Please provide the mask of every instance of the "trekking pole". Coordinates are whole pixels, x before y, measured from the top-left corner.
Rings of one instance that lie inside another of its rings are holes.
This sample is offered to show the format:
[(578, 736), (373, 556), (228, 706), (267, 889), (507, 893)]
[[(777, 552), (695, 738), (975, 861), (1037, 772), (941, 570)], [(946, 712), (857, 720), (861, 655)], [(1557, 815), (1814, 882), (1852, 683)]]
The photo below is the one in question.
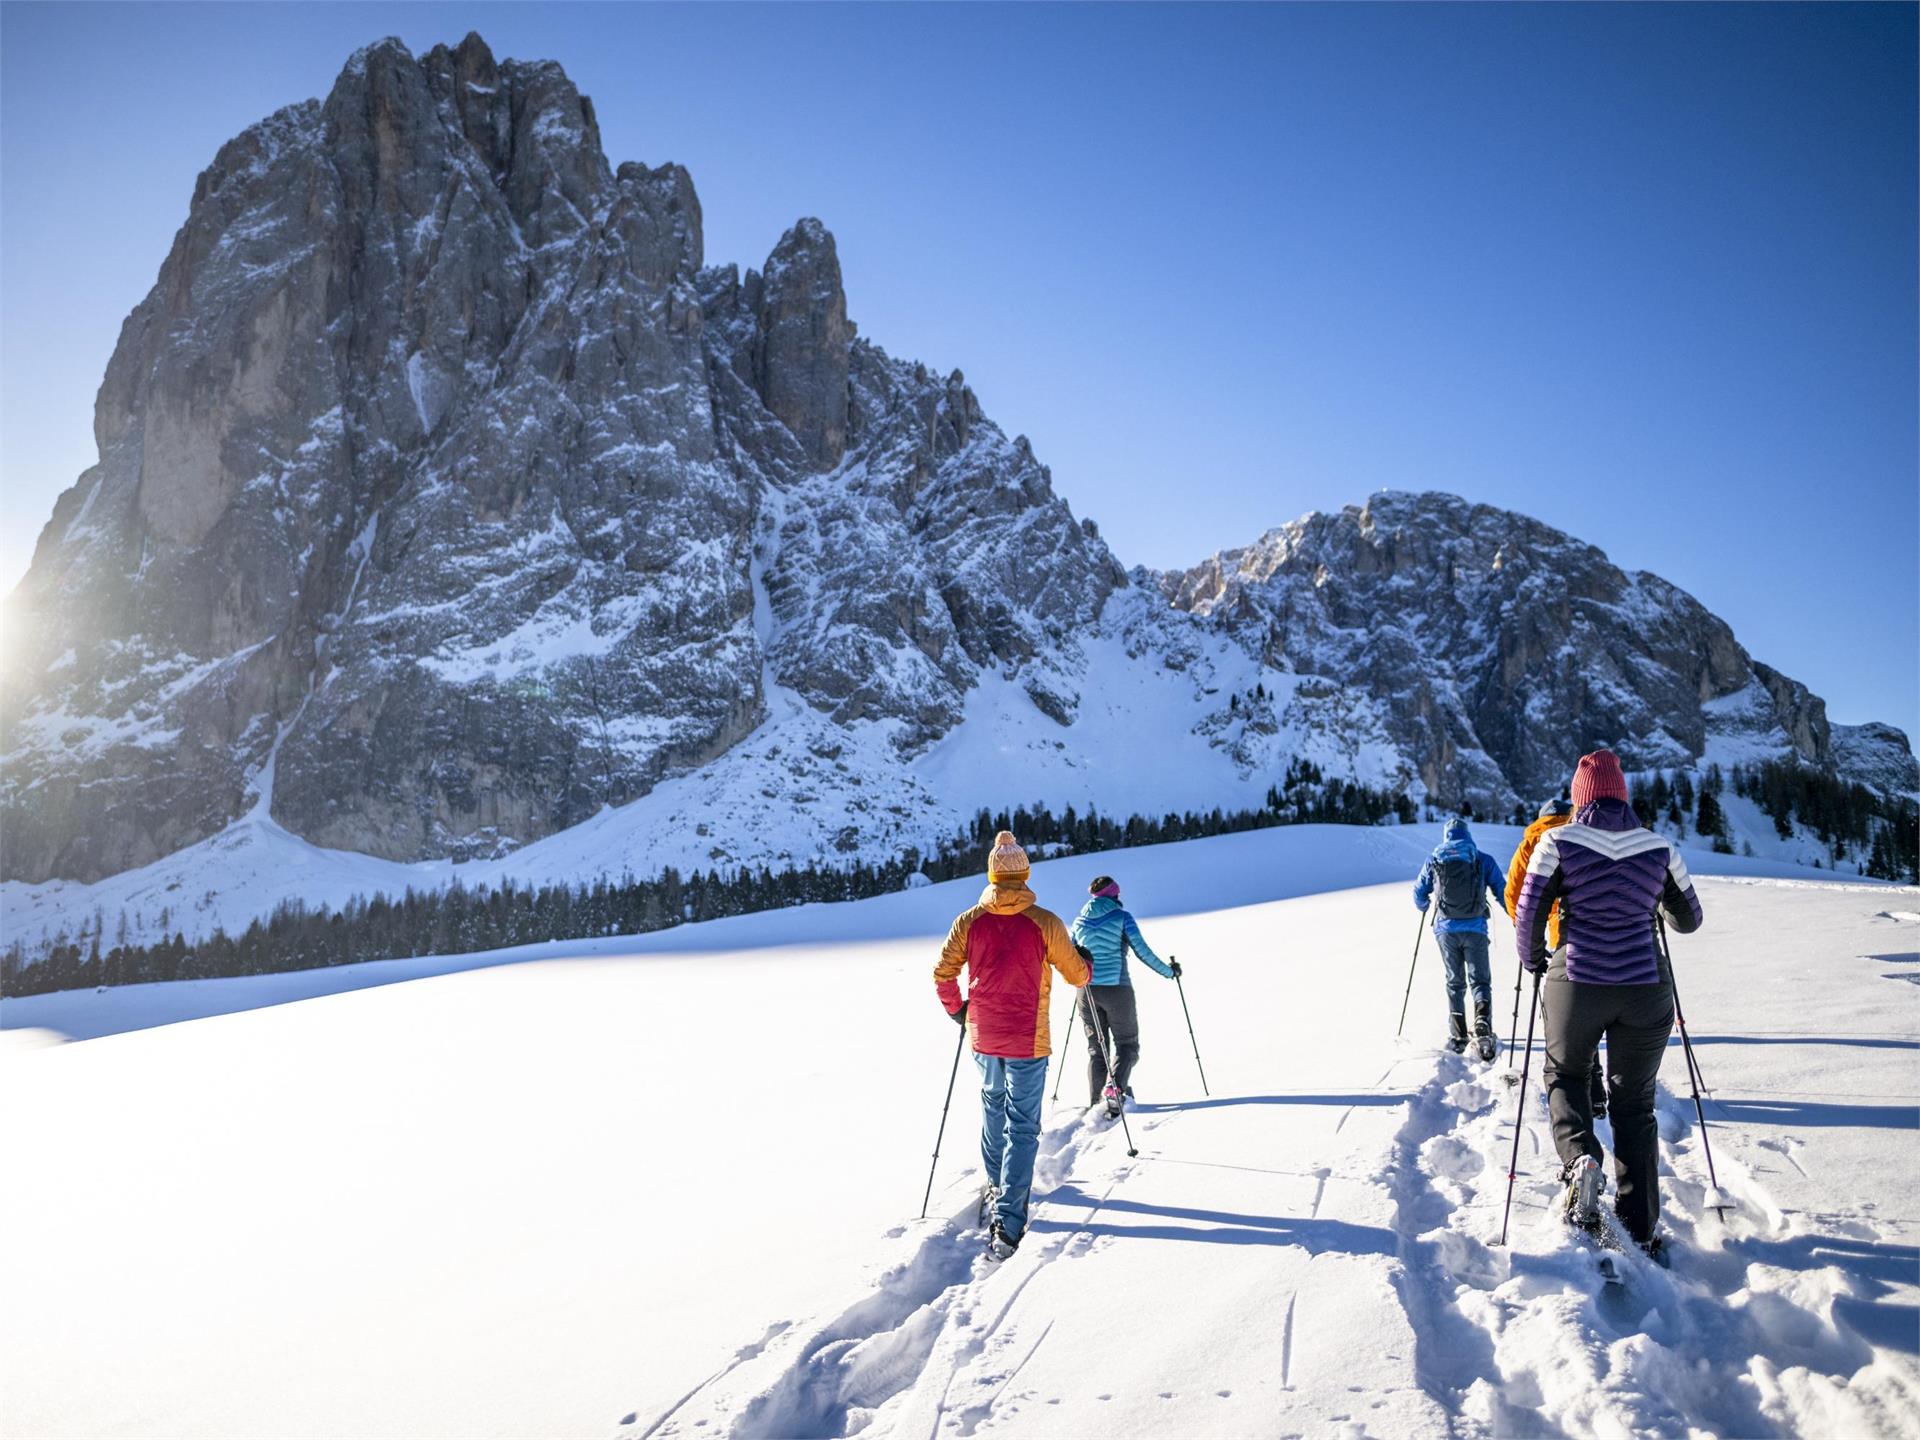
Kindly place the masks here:
[[(1056, 1073), (1055, 1085), (1052, 1094), (1052, 1101), (1057, 1102), (1061, 1084), (1068, 1061), (1069, 1040), (1063, 1039), (1061, 1049), (1061, 1063)], [(1080, 1007), (1086, 1002), (1085, 989), (1077, 990), (1071, 1014), (1071, 1020), (1084, 1024)]]
[[(1522, 976), (1525, 969), (1524, 963), (1517, 963), (1514, 996), (1514, 1007), (1509, 1045), (1509, 1056), (1512, 1048), (1517, 1048), (1518, 1036), (1518, 1028), (1517, 1024), (1521, 994)], [(1516, 928), (1516, 951), (1518, 936)]]
[(1518, 1027), (1517, 1023), (1521, 996), (1521, 977), (1526, 967), (1522, 964), (1517, 966), (1516, 973), (1516, 982), (1514, 994), (1514, 1006), (1509, 1046), (1509, 1054), (1513, 1048), (1517, 1048), (1518, 1038)]
[[(1656, 909), (1656, 925), (1661, 954), (1666, 970), (1666, 977), (1674, 996), (1676, 1021), (1683, 1034), (1683, 1043), (1686, 1037), (1684, 1014), (1681, 1008), (1669, 950), (1667, 945), (1663, 915)], [(1701, 1092), (1710, 1095), (1712, 1090), (1706, 1084), (1690, 1045), (1683, 1044), (1691, 1079)]]
[[(1110, 1026), (1105, 1031), (1106, 1042), (1104, 1048), (1108, 1062), (1108, 1075), (1110, 1084), (1119, 1085), (1115, 1069), (1115, 1050), (1112, 1030)], [(1128, 1157), (1137, 1157), (1138, 1151), (1131, 1139), (1130, 1128), (1127, 1124), (1125, 1109), (1125, 1096), (1123, 1091), (1119, 1096), (1119, 1115), (1127, 1145)]]
[(1680, 1004), (1670, 954), (1666, 943), (1664, 917), (1656, 910), (1657, 931), (1662, 955), (1666, 962), (1669, 984), (1674, 996), (1675, 1018), (1680, 1030), (1689, 1071), (1690, 1083), (1714, 1200), (1707, 1207), (1715, 1210), (1721, 1222), (1725, 1223), (1726, 1204), (1717, 1182), (1702, 1099), (1700, 1078)]
[(1416, 930), (1416, 944), (1414, 948), (1405, 995), (1403, 997), (1403, 1008), (1396, 1034), (1397, 1038), (1403, 1035), (1405, 1021), (1419, 948), (1426, 924), (1427, 916), (1422, 912)]
[(1184, 996), (1184, 990), (1180, 975), (1176, 974), (1174, 978), (1180, 994), (1183, 1010), (1189, 1030), (1190, 1039), (1203, 1087), (1203, 1093), (1210, 1097), (1210, 1093), (1197, 1047), (1197, 1040), (1194, 1035), (1190, 1014)]
[[(1059, 1066), (1055, 1069), (1055, 1081), (1052, 1092), (1050, 1103), (1057, 1103), (1059, 1096), (1061, 1082), (1067, 1062), (1068, 1042), (1064, 1036), (1060, 1047), (1061, 1057)], [(1078, 1013), (1078, 994), (1070, 1015), (1076, 1017)]]
[(967, 1037), (967, 1030), (963, 1017), (958, 1027), (960, 1032), (945, 1100), (927, 1185), (921, 1218), (925, 1218), (930, 1202), (931, 1190), (944, 1134), (944, 1127), (948, 1114), (960, 1057)]
[(1517, 1160), (1532, 1042), (1539, 1003), (1540, 972), (1535, 971), (1533, 993), (1528, 1006), (1529, 1024), (1527, 1043), (1518, 1095), (1516, 1099), (1515, 1134), (1509, 1169), (1509, 1182), (1503, 1214), (1502, 1230), (1498, 1244), (1506, 1245), (1514, 1186), (1517, 1178)]

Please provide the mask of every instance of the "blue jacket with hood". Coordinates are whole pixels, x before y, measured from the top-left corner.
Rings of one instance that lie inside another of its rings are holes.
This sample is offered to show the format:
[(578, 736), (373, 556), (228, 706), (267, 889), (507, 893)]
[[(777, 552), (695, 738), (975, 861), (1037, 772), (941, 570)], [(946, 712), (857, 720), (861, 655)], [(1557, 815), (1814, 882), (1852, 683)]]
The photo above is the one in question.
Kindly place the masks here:
[(1111, 896), (1096, 896), (1089, 901), (1072, 924), (1071, 935), (1074, 942), (1088, 952), (1091, 958), (1093, 985), (1131, 985), (1125, 961), (1128, 948), (1163, 977), (1172, 978), (1172, 970), (1147, 946), (1133, 917)]
[[(1504, 908), (1504, 875), (1495, 860), (1474, 845), (1466, 819), (1457, 817), (1446, 822), (1442, 844), (1433, 851), (1416, 880), (1413, 896), (1417, 908), (1426, 911), (1436, 883), (1438, 865), (1451, 860), (1464, 860), (1477, 865), (1481, 882)], [(1436, 917), (1434, 927), (1437, 933), (1473, 933), (1483, 935), (1488, 933), (1487, 916), (1484, 912), (1478, 915), (1458, 918)]]

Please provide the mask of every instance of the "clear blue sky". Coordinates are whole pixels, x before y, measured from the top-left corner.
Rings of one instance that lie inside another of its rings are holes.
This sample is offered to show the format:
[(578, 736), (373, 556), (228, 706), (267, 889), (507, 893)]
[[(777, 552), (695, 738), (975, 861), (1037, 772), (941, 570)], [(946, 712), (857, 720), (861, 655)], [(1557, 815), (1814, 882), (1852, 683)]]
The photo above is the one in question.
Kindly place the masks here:
[(55, 496), (92, 460), (91, 403), (122, 318), (150, 286), (201, 169), (230, 135), (284, 103), (324, 93), (353, 47), (392, 32), (419, 52), (477, 27), (501, 57), (555, 58), (595, 100), (610, 158), (688, 164), (705, 205), (708, 259), (758, 264), (793, 218), (817, 213), (837, 234), (854, 319), (892, 353), (964, 370), (991, 416), (1032, 440), (1077, 513), (1093, 515), (1127, 563), (1186, 564), (1304, 512), (1358, 502), (1378, 487), (1440, 488), (1535, 515), (1684, 586), (1729, 620), (1749, 650), (1826, 695), (1835, 718), (1920, 726), (1920, 363), (1916, 359), (1916, 11), (1912, 6), (632, 7), (609, 5), (7, 5), (0, 13), (0, 456), (5, 488), (0, 586), (12, 588)]

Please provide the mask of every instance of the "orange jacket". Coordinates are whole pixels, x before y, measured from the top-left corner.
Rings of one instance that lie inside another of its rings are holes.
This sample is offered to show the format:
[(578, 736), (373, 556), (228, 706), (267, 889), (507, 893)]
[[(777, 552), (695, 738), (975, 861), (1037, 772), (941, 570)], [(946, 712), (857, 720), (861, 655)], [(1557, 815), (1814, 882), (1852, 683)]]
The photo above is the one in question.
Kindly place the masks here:
[(958, 978), (963, 967), (970, 973), (967, 1022), (974, 1049), (980, 1054), (1011, 1058), (1036, 1058), (1050, 1056), (1049, 1001), (1051, 971), (1057, 969), (1068, 983), (1078, 988), (1090, 980), (1090, 970), (1074, 946), (1064, 923), (1055, 915), (1039, 907), (1023, 879), (989, 883), (979, 903), (955, 919), (933, 974), (938, 995), (950, 1015), (962, 1004)]
[[(1504, 904), (1510, 920), (1514, 919), (1525, 879), (1529, 861), (1541, 837), (1549, 831), (1569, 823), (1573, 814), (1541, 816), (1529, 824), (1510, 863), (1504, 890)], [(1547, 946), (1551, 951), (1560, 945), (1560, 909), (1557, 900), (1548, 916)]]

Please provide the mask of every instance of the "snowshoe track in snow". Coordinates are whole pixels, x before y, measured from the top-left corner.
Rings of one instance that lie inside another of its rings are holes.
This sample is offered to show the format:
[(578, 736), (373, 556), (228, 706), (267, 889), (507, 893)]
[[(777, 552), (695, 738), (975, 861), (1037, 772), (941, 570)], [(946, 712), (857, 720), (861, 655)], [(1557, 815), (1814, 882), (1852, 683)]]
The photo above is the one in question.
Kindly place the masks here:
[[(864, 1432), (880, 1409), (913, 1388), (925, 1375), (944, 1374), (948, 1378), (934, 1405), (933, 1424), (952, 1417), (951, 1433), (970, 1435), (1046, 1338), (1044, 1329), (985, 1402), (949, 1407), (953, 1378), (971, 1359), (1011, 1342), (998, 1333), (1009, 1310), (1047, 1262), (1091, 1248), (1093, 1237), (1077, 1227), (1052, 1235), (1032, 1226), (1016, 1254), (997, 1264), (985, 1258), (975, 1198), (943, 1221), (914, 1225), (902, 1234), (919, 1232), (906, 1257), (885, 1271), (873, 1292), (855, 1301), (824, 1325), (783, 1338), (765, 1353), (771, 1376), (761, 1367), (726, 1366), (641, 1434), (668, 1437), (695, 1433), (753, 1437), (839, 1436)], [(1031, 1219), (1083, 1150), (1106, 1140), (1110, 1126), (1083, 1117), (1042, 1132)], [(1132, 1164), (1123, 1158), (1103, 1194), (1083, 1215), (1090, 1221)]]
[[(1658, 1104), (1663, 1220), (1675, 1253), (1668, 1271), (1621, 1237), (1617, 1251), (1574, 1230), (1562, 1218), (1558, 1173), (1539, 1070), (1529, 1077), (1525, 1126), (1538, 1142), (1532, 1159), (1523, 1143), (1509, 1246), (1496, 1246), (1512, 1132), (1513, 1090), (1492, 1098), (1474, 1082), (1455, 1079), (1464, 1062), (1444, 1055), (1414, 1100), (1387, 1177), (1399, 1204), (1405, 1302), (1417, 1320), (1421, 1383), (1453, 1414), (1458, 1435), (1867, 1434), (1899, 1429), (1899, 1416), (1920, 1413), (1912, 1377), (1873, 1362), (1870, 1346), (1847, 1324), (1852, 1283), (1842, 1270), (1780, 1261), (1841, 1243), (1809, 1234), (1722, 1145), (1714, 1151), (1729, 1223), (1714, 1219), (1692, 1098), (1666, 1088), (1686, 1071), (1664, 1073)], [(1783, 1342), (1805, 1355), (1806, 1365), (1782, 1369), (1761, 1356), (1782, 1353)], [(1609, 1152), (1601, 1215), (1611, 1229), (1613, 1179)], [(1604, 1251), (1619, 1280), (1606, 1284), (1596, 1263)], [(1920, 1259), (1910, 1247), (1884, 1247), (1912, 1266)], [(1727, 1356), (1752, 1357), (1744, 1374), (1729, 1370)]]
[[(1849, 1222), (1860, 1236), (1818, 1237), (1780, 1209), (1742, 1162), (1715, 1151), (1730, 1223), (1722, 1227), (1703, 1207), (1708, 1191), (1690, 1098), (1660, 1091), (1662, 1185), (1676, 1268), (1665, 1270), (1627, 1244), (1604, 1248), (1618, 1281), (1602, 1278), (1599, 1245), (1565, 1225), (1541, 1079), (1530, 1076), (1510, 1245), (1496, 1246), (1516, 1094), (1474, 1061), (1439, 1051), (1404, 1057), (1380, 1075), (1428, 1067), (1416, 1088), (1328, 1111), (1331, 1142), (1357, 1113), (1379, 1118), (1375, 1166), (1269, 1171), (1153, 1152), (1128, 1162), (1103, 1119), (1083, 1115), (1043, 1131), (1031, 1227), (1020, 1252), (999, 1266), (982, 1263), (973, 1200), (938, 1225), (907, 1227), (911, 1248), (870, 1291), (822, 1325), (795, 1327), (731, 1364), (640, 1435), (965, 1437), (1041, 1412), (1059, 1422), (1061, 1398), (1028, 1378), (1058, 1340), (1055, 1317), (1021, 1302), (1057, 1260), (1080, 1261), (1137, 1233), (1179, 1234), (1133, 1221), (1213, 1221), (1213, 1233), (1320, 1249), (1312, 1234), (1331, 1189), (1349, 1214), (1369, 1189), (1391, 1213), (1390, 1290), (1404, 1316), (1415, 1381), (1433, 1410), (1394, 1409), (1406, 1433), (1577, 1435), (1704, 1431), (1748, 1435), (1885, 1430), (1920, 1399), (1905, 1376), (1879, 1365), (1854, 1325), (1878, 1323), (1841, 1273), (1805, 1261), (1911, 1263), (1912, 1250), (1879, 1245), (1871, 1226)], [(1203, 1166), (1293, 1177), (1302, 1187), (1297, 1219), (1183, 1210), (1115, 1196), (1141, 1166)], [(1340, 1323), (1291, 1285), (1268, 1298), (1264, 1335), (1279, 1392), (1301, 1392), (1304, 1351), (1325, 1351), (1312, 1326)], [(1350, 1407), (1301, 1413), (1301, 1434), (1336, 1425), (1361, 1435), (1380, 1409), (1412, 1398), (1353, 1385)], [(1783, 1346), (1805, 1351), (1808, 1365), (1783, 1368), (1759, 1357), (1734, 1376), (1718, 1356), (1779, 1354)], [(1142, 1126), (1169, 1126), (1163, 1145), (1178, 1145), (1179, 1105), (1145, 1107)], [(1328, 1251), (1364, 1252), (1360, 1226), (1334, 1220)], [(1212, 1106), (1260, 1106), (1329, 1097), (1217, 1097)], [(1611, 1224), (1611, 1163), (1602, 1209)], [(1059, 1285), (1092, 1284), (1076, 1270)]]

